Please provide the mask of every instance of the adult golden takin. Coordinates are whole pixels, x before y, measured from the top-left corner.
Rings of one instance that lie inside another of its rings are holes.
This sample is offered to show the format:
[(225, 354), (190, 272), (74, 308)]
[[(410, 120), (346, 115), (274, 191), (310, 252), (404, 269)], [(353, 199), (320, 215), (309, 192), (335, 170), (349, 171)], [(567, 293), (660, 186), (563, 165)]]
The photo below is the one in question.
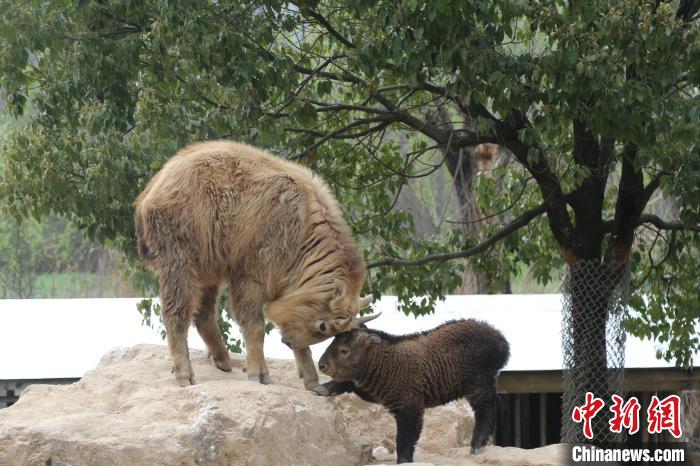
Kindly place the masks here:
[(190, 145), (173, 156), (151, 180), (135, 202), (135, 224), (139, 255), (159, 276), (162, 316), (177, 382), (181, 387), (196, 383), (190, 362), (187, 341), (188, 329), (193, 320), (215, 365), (223, 371), (231, 371), (230, 358), (217, 327), (215, 308), (220, 286), (226, 280), (230, 285), (229, 311), (240, 326), (246, 348), (246, 368), (249, 378), (265, 383), (270, 381), (263, 351), (265, 318), (280, 327), (283, 342), (293, 349), (299, 373), (307, 389), (326, 395), (326, 389), (319, 384), (309, 345), (356, 327), (365, 319), (357, 319), (358, 311), (371, 303), (372, 296), (359, 297), (366, 271), (365, 265), (337, 204), (325, 183), (305, 167), (270, 155), (248, 145), (226, 141), (213, 141)]

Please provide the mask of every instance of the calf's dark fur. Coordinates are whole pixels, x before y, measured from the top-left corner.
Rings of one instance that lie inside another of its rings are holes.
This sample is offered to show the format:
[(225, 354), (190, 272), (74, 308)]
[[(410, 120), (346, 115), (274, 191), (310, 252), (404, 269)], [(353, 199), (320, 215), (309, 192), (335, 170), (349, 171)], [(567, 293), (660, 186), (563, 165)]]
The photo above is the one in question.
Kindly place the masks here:
[(334, 380), (324, 384), (330, 395), (353, 392), (365, 400), (382, 404), (394, 415), (397, 425), (397, 463), (412, 462), (414, 450), (421, 431), (424, 409), (441, 405), (462, 397), (466, 397), (474, 411), (475, 424), (471, 445), (471, 453), (477, 453), (486, 443), (494, 428), (498, 407), (496, 388), (496, 378), (499, 371), (508, 361), (510, 354), (509, 344), (500, 332), (487, 323), (471, 319), (446, 322), (433, 330), (402, 336), (394, 336), (381, 331), (363, 328), (337, 335), (320, 360), (319, 369)]

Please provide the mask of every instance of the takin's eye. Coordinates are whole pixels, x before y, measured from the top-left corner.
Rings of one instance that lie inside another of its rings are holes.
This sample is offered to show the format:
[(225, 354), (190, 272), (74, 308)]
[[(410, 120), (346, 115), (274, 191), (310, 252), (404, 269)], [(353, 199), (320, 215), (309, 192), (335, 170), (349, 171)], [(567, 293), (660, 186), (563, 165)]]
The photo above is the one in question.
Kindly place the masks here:
[(315, 322), (313, 329), (313, 333), (317, 334), (317, 335), (321, 336), (326, 334), (328, 329), (328, 326), (325, 321), (321, 320), (319, 320)]
[(347, 357), (350, 353), (350, 349), (343, 347), (341, 348), (339, 348), (339, 355), (342, 357)]

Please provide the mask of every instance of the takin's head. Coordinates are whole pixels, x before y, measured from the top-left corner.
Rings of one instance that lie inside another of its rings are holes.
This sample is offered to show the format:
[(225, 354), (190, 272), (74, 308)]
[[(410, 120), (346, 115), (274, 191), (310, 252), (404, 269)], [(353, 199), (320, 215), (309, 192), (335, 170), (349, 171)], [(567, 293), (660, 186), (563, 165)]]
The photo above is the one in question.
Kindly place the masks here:
[(320, 359), (318, 365), (320, 371), (325, 374), (340, 382), (351, 381), (359, 377), (357, 371), (366, 365), (368, 350), (373, 346), (380, 345), (382, 341), (381, 337), (377, 334), (369, 330), (363, 328), (360, 328), (337, 335), (331, 344), (326, 350)]
[(322, 293), (311, 293), (286, 297), (266, 306), (266, 317), (277, 325), (282, 337), (282, 342), (292, 349), (304, 348), (317, 343), (344, 332), (361, 327), (365, 323), (379, 316), (377, 315), (357, 318), (359, 311), (370, 305), (373, 299), (372, 294), (362, 297), (354, 296), (346, 291), (345, 284), (336, 279), (333, 292), (329, 295)]

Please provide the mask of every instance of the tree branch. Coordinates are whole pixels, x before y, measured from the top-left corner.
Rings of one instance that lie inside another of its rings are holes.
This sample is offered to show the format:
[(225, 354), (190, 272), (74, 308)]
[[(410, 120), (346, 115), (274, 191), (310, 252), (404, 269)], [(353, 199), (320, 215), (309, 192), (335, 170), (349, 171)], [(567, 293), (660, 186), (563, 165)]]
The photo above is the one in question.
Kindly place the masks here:
[(499, 241), (525, 226), (529, 224), (532, 220), (546, 212), (547, 208), (545, 203), (543, 203), (525, 212), (487, 239), (477, 245), (466, 250), (448, 253), (440, 253), (427, 256), (417, 259), (389, 258), (381, 260), (368, 264), (368, 269), (385, 266), (417, 266), (426, 264), (432, 262), (449, 260), (469, 257), (480, 253), (486, 250)]
[(577, 258), (573, 248), (572, 240), (573, 226), (566, 207), (566, 198), (557, 175), (552, 170), (541, 147), (537, 143), (529, 144), (521, 141), (517, 131), (531, 127), (523, 115), (518, 116), (516, 111), (512, 111), (514, 121), (507, 122), (495, 119), (495, 130), (499, 140), (498, 143), (509, 149), (520, 163), (535, 179), (540, 189), (544, 202), (547, 207), (547, 215), (550, 228), (556, 240), (563, 252), (567, 262), (572, 262)]
[(632, 143), (624, 145), (622, 156), (622, 170), (620, 180), (614, 220), (611, 227), (607, 221), (606, 229), (613, 232), (606, 254), (606, 261), (614, 261), (618, 263), (626, 262), (630, 253), (636, 227), (644, 223), (651, 223), (660, 228), (662, 224), (670, 230), (695, 229), (691, 226), (683, 226), (678, 222), (665, 222), (656, 216), (642, 214), (649, 200), (654, 192), (659, 186), (662, 177), (672, 173), (665, 171), (660, 171), (645, 187), (642, 169), (636, 169), (634, 164), (638, 154), (638, 148)]
[(643, 196), (645, 206), (653, 194), (660, 185), (661, 177), (668, 175), (672, 175), (672, 173), (667, 171), (659, 171), (655, 176), (649, 183), (648, 185), (644, 187), (642, 196)]
[(652, 224), (658, 228), (663, 230), (678, 231), (695, 231), (700, 232), (700, 225), (686, 225), (681, 222), (677, 221), (666, 221), (655, 215), (647, 214), (642, 214), (639, 219), (638, 225), (646, 224), (647, 223)]
[(340, 55), (338, 56), (333, 56), (326, 58), (323, 63), (318, 66), (313, 70), (311, 70), (293, 92), (284, 100), (279, 108), (274, 112), (267, 115), (275, 118), (285, 116), (283, 112), (286, 107), (296, 98), (297, 98), (311, 80), (331, 63), (335, 59), (344, 57)]
[(314, 70), (304, 67), (300, 65), (294, 65), (293, 69), (298, 72), (305, 74), (313, 74), (329, 79), (337, 81), (355, 84), (362, 84), (365, 82), (358, 77), (350, 73), (345, 72), (338, 74), (340, 73), (327, 72), (323, 71), (317, 72)]
[[(365, 130), (352, 133), (334, 133), (330, 139), (352, 139), (362, 137), (372, 133), (380, 131), (388, 125), (388, 122), (383, 122), (373, 127), (370, 127)], [(293, 133), (301, 133), (316, 137), (324, 138), (330, 134), (326, 132), (304, 128), (292, 127), (288, 127), (283, 130)], [(342, 128), (344, 130), (351, 128), (349, 125)], [(366, 124), (368, 120), (363, 120), (360, 124)], [(311, 149), (316, 147), (305, 149), (304, 153)]]
[(606, 261), (612, 261), (622, 264), (628, 260), (634, 236), (634, 231), (645, 206), (643, 176), (641, 170), (635, 168), (634, 164), (639, 150), (635, 144), (629, 143), (624, 146), (622, 153), (622, 168), (612, 230), (612, 236), (606, 254)]
[(349, 48), (356, 48), (354, 44), (339, 33), (330, 23), (327, 19), (318, 12), (311, 10), (307, 10), (308, 15), (315, 19), (334, 37), (344, 45)]
[[(390, 114), (364, 119), (356, 120), (342, 127), (323, 135), (320, 139), (297, 154), (288, 158), (291, 160), (296, 160), (301, 158), (310, 151), (315, 149), (327, 141), (334, 138), (348, 138), (344, 134), (346, 131), (355, 127), (372, 123), (381, 123), (362, 134), (363, 136), (380, 130), (390, 123), (396, 121), (396, 117)], [(300, 132), (298, 128), (290, 128), (289, 130)], [(354, 133), (351, 137), (356, 137), (361, 134)]]
[[(575, 259), (571, 238), (573, 226), (566, 209), (566, 203), (559, 179), (547, 162), (543, 150), (536, 144), (532, 145), (521, 142), (517, 132), (530, 126), (525, 116), (514, 109), (511, 113), (510, 121), (503, 121), (493, 116), (483, 106), (473, 105), (466, 107), (453, 97), (449, 98), (462, 108), (489, 119), (495, 124), (493, 134), (483, 135), (471, 132), (466, 135), (455, 137), (456, 132), (443, 130), (399, 109), (388, 99), (380, 93), (376, 92), (370, 95), (396, 117), (396, 121), (401, 122), (436, 141), (441, 146), (456, 148), (474, 146), (484, 143), (496, 143), (509, 149), (520, 163), (532, 174), (539, 186), (547, 209), (549, 224), (555, 238), (564, 252), (568, 262)], [(339, 81), (354, 84), (367, 84), (360, 78), (348, 72), (340, 73), (321, 72), (316, 75)], [(425, 84), (419, 89), (447, 97), (447, 90), (432, 84)], [(308, 74), (313, 71), (296, 64), (294, 70)], [(530, 157), (534, 151), (537, 157)]]

